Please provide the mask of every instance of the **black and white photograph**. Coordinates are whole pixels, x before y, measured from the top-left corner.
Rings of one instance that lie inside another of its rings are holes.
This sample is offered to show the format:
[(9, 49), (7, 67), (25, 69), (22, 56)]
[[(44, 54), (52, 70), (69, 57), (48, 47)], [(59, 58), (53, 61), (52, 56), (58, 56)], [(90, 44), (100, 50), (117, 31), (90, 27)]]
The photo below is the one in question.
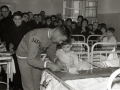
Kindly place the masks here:
[(0, 0), (0, 90), (120, 90), (120, 0)]

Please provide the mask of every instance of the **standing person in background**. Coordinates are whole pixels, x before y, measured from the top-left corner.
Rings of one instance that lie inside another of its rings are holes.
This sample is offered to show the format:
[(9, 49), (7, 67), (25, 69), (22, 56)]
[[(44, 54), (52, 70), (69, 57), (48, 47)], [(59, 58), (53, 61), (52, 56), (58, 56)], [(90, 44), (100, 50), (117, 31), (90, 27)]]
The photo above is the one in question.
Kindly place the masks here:
[(62, 19), (62, 17), (61, 13), (57, 13), (56, 15), (57, 19)]
[[(29, 27), (25, 24), (22, 22), (22, 13), (18, 11), (19, 12), (15, 12), (13, 15), (14, 26), (13, 24), (9, 29), (12, 30), (12, 42), (10, 44), (10, 49), (9, 47), (10, 51), (16, 51), (19, 44), (25, 34), (29, 31)], [(19, 90), (21, 88), (22, 90), (21, 77), (18, 64), (16, 55), (14, 54), (13, 56), (15, 64), (16, 72), (13, 78), (13, 82), (14, 86), (13, 90)]]
[(27, 22), (27, 26), (28, 25), (30, 30), (31, 30), (35, 29), (35, 25), (33, 15), (33, 13), (29, 11), (28, 13), (29, 15), (29, 21)]
[(42, 28), (45, 28), (46, 26), (46, 20), (44, 19), (42, 19)]
[(56, 19), (56, 15), (51, 15), (52, 24)]
[(35, 27), (33, 29), (41, 28), (42, 26), (42, 16), (39, 14), (34, 14), (33, 18), (34, 16), (34, 22), (32, 26)]
[(4, 6), (6, 5), (2, 6), (1, 7), (0, 9), (3, 16), (3, 19), (1, 20), (0, 27), (0, 31), (1, 41), (6, 43), (6, 47), (8, 51), (9, 49), (9, 45), (11, 41), (11, 30), (9, 30), (9, 27), (13, 24), (12, 15), (11, 16), (10, 11), (8, 7), (9, 6)]
[(58, 23), (59, 27), (60, 25), (64, 25), (64, 20), (60, 19), (58, 19)]
[(45, 19), (46, 18), (45, 11), (41, 11), (40, 14), (41, 14), (43, 19)]
[[(55, 61), (56, 55), (55, 56), (56, 49), (56, 45), (57, 43), (61, 43), (69, 38), (70, 38), (70, 31), (64, 26), (59, 26), (54, 29), (45, 28), (43, 29), (37, 29), (30, 32), (25, 35), (19, 45), (17, 50), (17, 54), (18, 62), (21, 74), (22, 81), (22, 85), (24, 90), (39, 90), (40, 85), (41, 73), (42, 75), (41, 70), (45, 68), (49, 68), (53, 71), (60, 71), (62, 67), (62, 63), (59, 60)], [(46, 62), (45, 62), (41, 60), (41, 53), (46, 51), (49, 58), (51, 61), (53, 62)], [(53, 63), (51, 63), (56, 61), (57, 65)]]
[(29, 11), (28, 13), (29, 15), (29, 21), (32, 21), (33, 19), (33, 13)]
[(51, 17), (47, 16), (49, 17), (46, 17), (46, 28), (54, 28), (54, 26), (53, 26)]
[(22, 18), (23, 22), (27, 24), (27, 23), (29, 20), (29, 14), (26, 12), (22, 14)]
[(1, 10), (0, 11), (0, 23), (3, 18), (3, 16)]
[[(3, 16), (1, 10), (0, 11), (0, 26), (2, 23), (1, 22), (3, 18)], [(2, 34), (1, 30), (1, 26), (0, 29), (0, 41), (1, 39), (1, 32)]]

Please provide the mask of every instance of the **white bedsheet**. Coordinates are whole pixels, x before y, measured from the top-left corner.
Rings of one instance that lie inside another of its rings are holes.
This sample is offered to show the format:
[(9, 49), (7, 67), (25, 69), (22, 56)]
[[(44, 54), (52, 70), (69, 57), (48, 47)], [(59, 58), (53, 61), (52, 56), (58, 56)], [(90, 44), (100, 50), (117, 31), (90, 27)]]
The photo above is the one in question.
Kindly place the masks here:
[[(109, 78), (108, 77), (104, 78), (102, 77), (98, 77), (100, 78), (94, 78), (84, 79), (72, 80), (68, 80), (64, 82), (66, 83), (70, 86), (74, 88), (74, 90), (106, 90), (107, 86), (107, 82)], [(64, 86), (57, 80), (52, 76), (45, 71), (42, 76), (42, 79), (40, 84), (43, 84), (44, 80), (45, 81), (50, 83), (46, 86), (46, 89), (44, 88), (40, 90), (69, 90)], [(115, 84), (113, 87), (114, 89), (118, 89), (119, 90), (120, 88), (120, 82), (119, 84)]]

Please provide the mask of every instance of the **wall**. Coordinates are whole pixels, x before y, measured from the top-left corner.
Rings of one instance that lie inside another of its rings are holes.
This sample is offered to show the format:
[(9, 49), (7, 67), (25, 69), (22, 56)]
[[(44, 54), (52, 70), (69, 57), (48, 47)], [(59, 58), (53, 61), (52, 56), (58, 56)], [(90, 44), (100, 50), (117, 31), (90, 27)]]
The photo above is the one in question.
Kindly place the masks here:
[(120, 30), (120, 24), (119, 26), (120, 22), (120, 0), (98, 0), (98, 22), (101, 23), (106, 23), (107, 25), (107, 27), (114, 27), (116, 30), (115, 35), (117, 40), (120, 41), (120, 34), (119, 36)]
[(25, 12), (30, 11), (32, 11), (34, 13), (38, 13), (43, 10), (45, 11), (47, 15), (49, 15), (59, 13), (64, 13), (62, 12), (63, 10), (63, 0), (0, 0), (0, 4), (3, 3), (9, 3), (7, 4), (11, 3), (9, 4), (13, 3), (14, 5), (14, 11), (19, 11), (17, 10)]

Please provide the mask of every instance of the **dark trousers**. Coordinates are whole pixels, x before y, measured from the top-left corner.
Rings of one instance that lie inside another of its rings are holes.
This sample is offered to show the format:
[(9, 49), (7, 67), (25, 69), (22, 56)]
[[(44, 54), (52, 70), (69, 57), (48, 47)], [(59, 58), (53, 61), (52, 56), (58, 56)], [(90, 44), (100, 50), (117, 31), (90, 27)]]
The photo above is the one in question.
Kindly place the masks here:
[(14, 74), (13, 79), (14, 89), (12, 90), (19, 90), (20, 87), (22, 89), (21, 76), (18, 64), (17, 58), (15, 54), (13, 56), (16, 70), (15, 76)]

